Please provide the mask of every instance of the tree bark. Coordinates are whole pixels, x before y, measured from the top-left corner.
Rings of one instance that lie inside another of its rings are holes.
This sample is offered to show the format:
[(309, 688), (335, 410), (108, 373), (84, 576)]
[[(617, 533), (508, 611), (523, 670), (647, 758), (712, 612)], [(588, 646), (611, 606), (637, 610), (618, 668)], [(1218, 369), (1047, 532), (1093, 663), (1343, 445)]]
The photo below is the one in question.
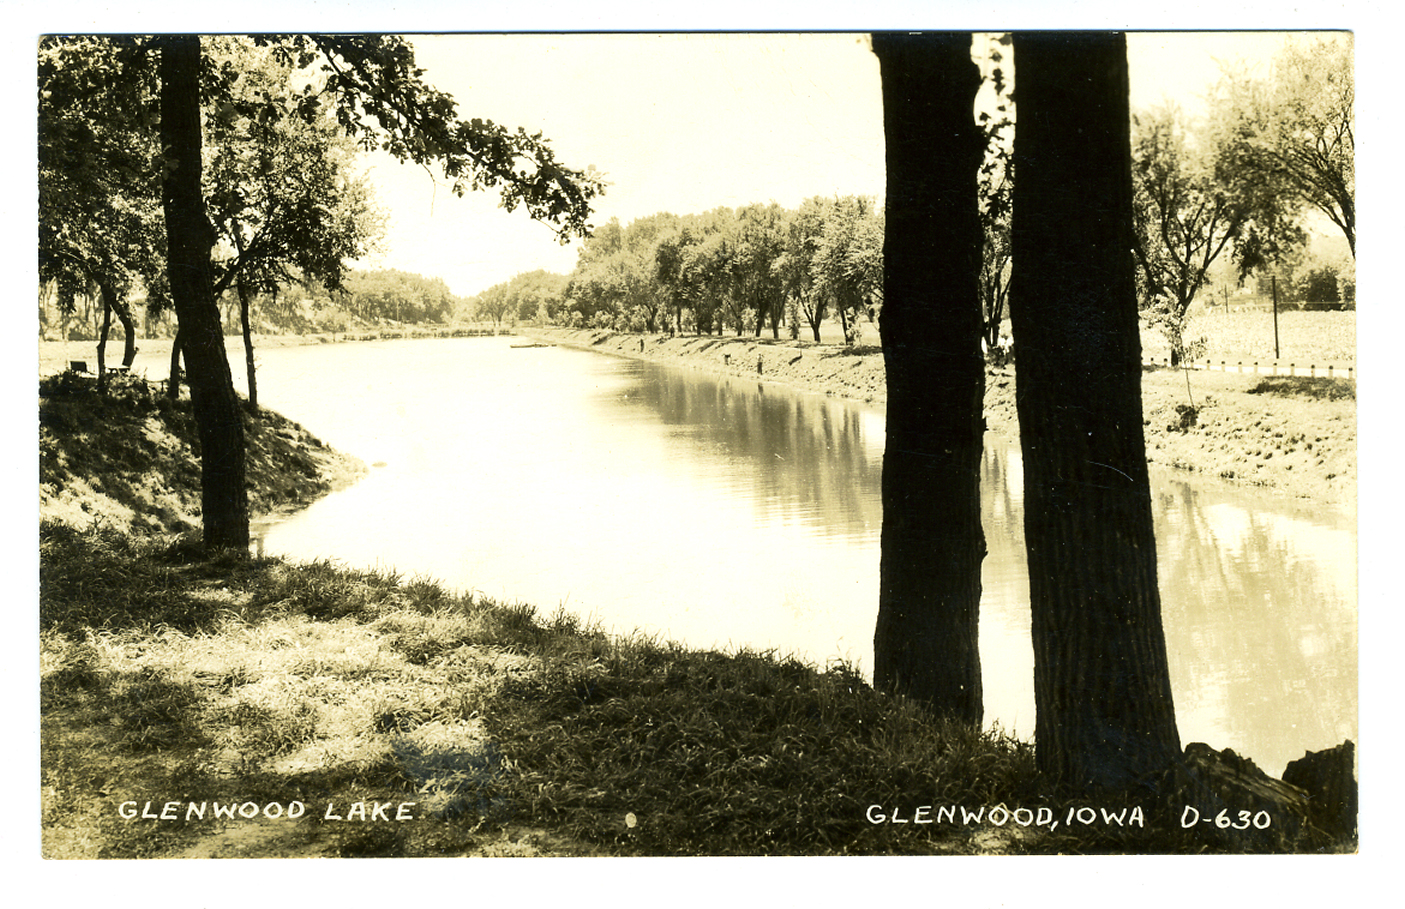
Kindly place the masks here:
[(97, 349), (98, 379), (100, 388), (105, 382), (105, 356), (106, 346), (110, 330), (112, 311), (112, 295), (110, 287), (102, 283), (99, 288), (102, 302), (103, 313)]
[[(970, 55), (970, 32), (914, 35), (875, 34), (872, 41), (881, 66), (887, 166), (884, 303), (879, 322), (887, 381), (886, 442), (882, 480), (883, 523), (881, 543), (879, 612), (875, 637), (875, 685), (919, 699), (937, 714), (980, 725), (983, 711), (977, 631), (981, 564), (986, 551), (981, 522), (979, 480), (982, 451), (984, 374), (979, 348), (981, 307), (978, 288), (981, 240), (976, 191), (983, 144), (971, 111), (981, 79)], [(847, 314), (838, 308), (848, 341)]]
[(1168, 767), (1179, 753), (1157, 584), (1156, 552), (1142, 421), (1140, 351), (1134, 278), (1128, 82), (1125, 35), (1105, 33), (1040, 33), (1014, 36), (1020, 103), (1015, 145), (1011, 318), (1018, 354), (1017, 402), (1024, 470), (1025, 528), (1030, 584), (1035, 673), (1037, 762), (1042, 770), (1074, 789), (1120, 788)]
[(137, 351), (135, 322), (128, 303), (124, 301), (115, 301), (114, 310), (124, 330), (123, 366), (129, 369), (132, 367)]
[(178, 400), (182, 380), (181, 373), (181, 340), (178, 324), (172, 340), (167, 395), (169, 399), (174, 405)]
[(201, 183), (200, 37), (193, 35), (174, 35), (161, 38), (160, 78), (161, 140), (167, 156), (162, 198), (167, 234), (167, 268), (201, 448), (203, 533), (205, 546), (248, 549), (249, 522), (245, 473), (245, 445), (243, 421), (226, 354), (219, 310), (214, 296), (210, 254), (215, 235), (206, 215)]
[(247, 406), (249, 413), (257, 413), (258, 409), (257, 397), (255, 361), (250, 318), (250, 301), (248, 291), (243, 280), (236, 278), (236, 287), (239, 299), (242, 335), (244, 344), (248, 391)]

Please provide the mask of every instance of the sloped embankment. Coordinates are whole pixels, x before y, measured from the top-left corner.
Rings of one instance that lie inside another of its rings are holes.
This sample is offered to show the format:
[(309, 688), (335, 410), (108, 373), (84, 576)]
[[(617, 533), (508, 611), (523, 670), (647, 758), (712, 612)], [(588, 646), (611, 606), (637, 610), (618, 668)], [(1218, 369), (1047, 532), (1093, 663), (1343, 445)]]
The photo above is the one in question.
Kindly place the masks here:
[[(112, 376), (104, 390), (92, 378), (66, 373), (41, 379), (39, 407), (39, 481), (41, 517), (81, 528), (99, 522), (124, 531), (175, 533), (196, 529), (200, 524), (200, 467), (196, 427), (188, 398), (172, 404), (158, 386), (138, 377)], [(251, 513), (257, 515), (302, 507), (359, 477), (367, 469), (359, 460), (331, 449), (298, 425), (272, 411), (245, 416), (247, 478)]]

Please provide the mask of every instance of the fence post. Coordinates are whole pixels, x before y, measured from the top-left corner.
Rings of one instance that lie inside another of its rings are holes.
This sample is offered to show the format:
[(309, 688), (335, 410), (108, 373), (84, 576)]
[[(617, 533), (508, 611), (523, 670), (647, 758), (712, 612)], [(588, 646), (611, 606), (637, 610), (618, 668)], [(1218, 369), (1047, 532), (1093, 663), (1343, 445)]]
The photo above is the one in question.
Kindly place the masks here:
[(1273, 318), (1275, 341), (1275, 360), (1281, 357), (1279, 346), (1278, 317), (1278, 298), (1276, 286), (1276, 276), (1272, 276), (1271, 280), (1273, 307)]

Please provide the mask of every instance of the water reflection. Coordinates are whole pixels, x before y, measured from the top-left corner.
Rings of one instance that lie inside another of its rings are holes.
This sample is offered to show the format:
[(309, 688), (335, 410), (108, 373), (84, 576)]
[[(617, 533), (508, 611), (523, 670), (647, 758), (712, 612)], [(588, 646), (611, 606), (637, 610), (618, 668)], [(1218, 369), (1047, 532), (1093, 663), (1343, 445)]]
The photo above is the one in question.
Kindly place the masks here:
[(1308, 748), (1320, 749), (1357, 736), (1357, 641), (1354, 527), (1348, 517), (1328, 510), (1302, 514), (1292, 503), (1278, 502), (1270, 509), (1242, 500), (1240, 491), (1208, 482), (1195, 486), (1162, 475), (1156, 487), (1155, 507), (1163, 608), (1178, 717), (1183, 730), (1193, 730), (1199, 739), (1248, 753), (1268, 769), (1278, 769)]
[(857, 542), (876, 537), (881, 528), (881, 465), (883, 438), (881, 418), (847, 403), (729, 377), (698, 381), (700, 377), (645, 362), (621, 363), (620, 372), (636, 381), (623, 402), (646, 409), (648, 418), (662, 420), (677, 443), (700, 447), (724, 473), (704, 479), (728, 486), (728, 494), (745, 495), (754, 499), (764, 521), (802, 521), (820, 535), (845, 537)]
[[(350, 564), (381, 564), (551, 610), (560, 605), (621, 631), (638, 628), (700, 647), (742, 645), (802, 654), (818, 663), (841, 655), (868, 671), (876, 609), (883, 423), (879, 409), (755, 383), (556, 348), (512, 349), (507, 338), (274, 349), (263, 354), (262, 398), (342, 449), (388, 466), (265, 533), (267, 549), (303, 558), (334, 555)], [(1251, 491), (1152, 473), (1165, 624), (1181, 737), (1238, 749), (1275, 773), (1290, 759), (1356, 735), (1355, 529), (1348, 518), (1301, 510)], [(984, 564), (981, 639), (988, 720), (1027, 737), (1033, 730), (1032, 653), (1023, 534), (1019, 448), (989, 444), (983, 458), (983, 511), (989, 554)]]

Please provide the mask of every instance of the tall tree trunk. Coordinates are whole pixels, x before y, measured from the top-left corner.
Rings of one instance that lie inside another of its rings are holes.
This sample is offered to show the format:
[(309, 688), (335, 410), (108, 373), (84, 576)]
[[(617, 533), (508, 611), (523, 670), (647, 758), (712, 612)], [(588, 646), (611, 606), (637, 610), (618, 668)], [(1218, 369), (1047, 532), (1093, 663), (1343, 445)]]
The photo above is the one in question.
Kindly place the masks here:
[(979, 348), (981, 307), (978, 280), (982, 240), (977, 208), (977, 172), (984, 148), (971, 111), (981, 79), (970, 54), (971, 33), (875, 34), (872, 42), (881, 67), (887, 169), (884, 296), (880, 325), (887, 384), (886, 442), (882, 478), (883, 525), (881, 542), (879, 612), (875, 637), (875, 685), (920, 699), (936, 713), (974, 724), (982, 723), (983, 709), (977, 632), (981, 565), (986, 551), (981, 522), (979, 481), (983, 443), (984, 370)]
[(163, 182), (162, 199), (167, 232), (169, 289), (175, 307), (201, 449), (203, 534), (205, 546), (248, 549), (249, 521), (245, 472), (245, 445), (243, 419), (235, 392), (225, 349), (219, 308), (214, 297), (210, 253), (215, 237), (205, 211), (201, 182), (200, 37), (192, 35), (174, 35), (161, 38), (160, 78), (161, 142), (167, 153), (167, 176)]
[(97, 349), (98, 379), (100, 387), (104, 384), (106, 371), (105, 362), (106, 345), (110, 331), (111, 319), (113, 306), (112, 301), (114, 296), (109, 285), (102, 283), (99, 287), (103, 313)]
[(136, 332), (135, 321), (128, 303), (124, 300), (118, 300), (114, 297), (114, 310), (124, 330), (123, 366), (130, 369), (134, 362), (135, 356), (138, 351), (136, 344)]
[(823, 319), (823, 315), (822, 304), (816, 300), (813, 311), (806, 310), (806, 319), (812, 331), (814, 341), (816, 344), (821, 343), (821, 326)]
[(181, 365), (182, 360), (181, 353), (181, 338), (178, 324), (174, 336), (173, 336), (167, 392), (168, 399), (174, 404), (178, 400), (182, 380)]
[(1016, 34), (1014, 45), (1019, 84), (1019, 118), (1014, 144), (1012, 324), (1018, 349), (1017, 402), (1024, 470), (1025, 523), (1035, 660), (1036, 746), (1039, 768), (1077, 790), (1120, 787), (1168, 767), (1179, 751), (1157, 586), (1156, 553), (1142, 422), (1140, 350), (1134, 274), (1126, 36), (1107, 33)]
[(247, 406), (250, 413), (257, 413), (258, 409), (255, 368), (255, 361), (251, 330), (249, 293), (244, 281), (240, 278), (236, 278), (236, 287), (239, 299), (241, 326), (244, 345), (248, 391)]

